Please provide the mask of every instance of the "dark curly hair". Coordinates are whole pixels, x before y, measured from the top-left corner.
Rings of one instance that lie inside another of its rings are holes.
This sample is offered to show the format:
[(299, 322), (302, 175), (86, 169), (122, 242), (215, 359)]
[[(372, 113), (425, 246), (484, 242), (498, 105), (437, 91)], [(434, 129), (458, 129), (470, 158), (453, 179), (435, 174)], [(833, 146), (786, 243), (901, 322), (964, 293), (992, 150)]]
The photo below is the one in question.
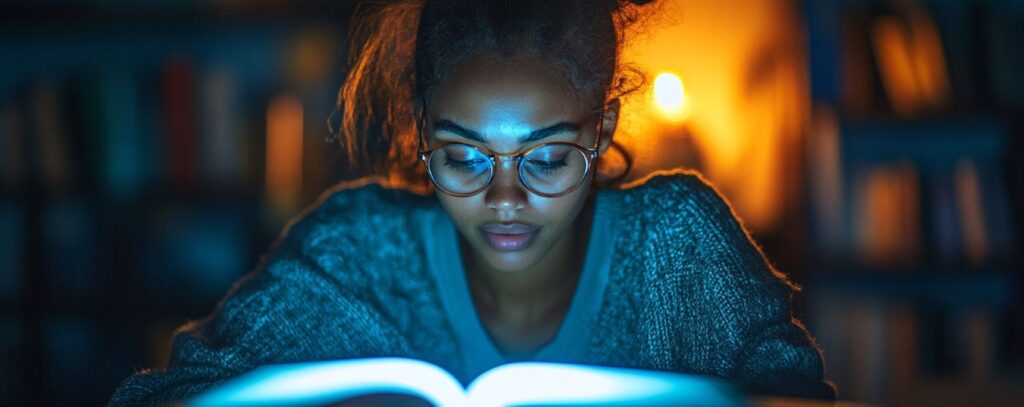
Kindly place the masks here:
[[(643, 72), (621, 63), (620, 52), (634, 25), (651, 8), (640, 8), (654, 0), (404, 0), (360, 3), (353, 16), (350, 32), (348, 72), (339, 93), (335, 113), (341, 124), (331, 131), (337, 138), (351, 168), (362, 172), (357, 175), (379, 175), (391, 182), (422, 192), (429, 191), (425, 170), (416, 157), (417, 146), (415, 113), (429, 97), (434, 88), (461, 59), (479, 52), (492, 52), (505, 56), (528, 53), (542, 57), (558, 68), (586, 100), (591, 100), (593, 110), (598, 113), (609, 101), (640, 89), (645, 83)], [(626, 168), (611, 184), (628, 174), (631, 161), (622, 146), (614, 145), (623, 155)]]

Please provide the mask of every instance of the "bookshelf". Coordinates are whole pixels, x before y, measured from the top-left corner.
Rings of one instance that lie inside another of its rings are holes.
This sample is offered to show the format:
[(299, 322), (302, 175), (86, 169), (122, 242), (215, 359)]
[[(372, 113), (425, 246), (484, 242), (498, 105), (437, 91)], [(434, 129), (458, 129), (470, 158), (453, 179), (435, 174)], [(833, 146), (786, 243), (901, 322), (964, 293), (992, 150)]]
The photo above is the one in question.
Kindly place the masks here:
[[(322, 142), (340, 76), (344, 32), (353, 2), (304, 1), (210, 2), (206, 1), (104, 2), (57, 2), (0, 4), (0, 381), (0, 405), (104, 404), (118, 383), (137, 369), (165, 364), (172, 330), (185, 322), (206, 316), (237, 278), (252, 269), (286, 221), (344, 173), (334, 146)], [(304, 152), (268, 165), (268, 112), (281, 97), (300, 107), (282, 113), (291, 127), (274, 146)], [(268, 189), (267, 179), (284, 170), (291, 188)], [(293, 66), (298, 48), (314, 55), (301, 61), (309, 66)]]
[(1024, 384), (1024, 361), (1014, 345), (1024, 340), (1018, 325), (1024, 313), (1022, 244), (1024, 219), (1021, 170), (1024, 103), (1003, 91), (1021, 87), (1022, 80), (1001, 74), (1024, 50), (1009, 44), (1007, 38), (1019, 38), (1024, 12), (1013, 2), (918, 1), (908, 2), (826, 0), (804, 2), (814, 109), (812, 130), (806, 146), (810, 271), (806, 280), (808, 325), (825, 351), (828, 377), (836, 381), (844, 398), (887, 405), (957, 405), (958, 400), (987, 405), (1020, 404), (1024, 393), (1007, 390), (1006, 383)]

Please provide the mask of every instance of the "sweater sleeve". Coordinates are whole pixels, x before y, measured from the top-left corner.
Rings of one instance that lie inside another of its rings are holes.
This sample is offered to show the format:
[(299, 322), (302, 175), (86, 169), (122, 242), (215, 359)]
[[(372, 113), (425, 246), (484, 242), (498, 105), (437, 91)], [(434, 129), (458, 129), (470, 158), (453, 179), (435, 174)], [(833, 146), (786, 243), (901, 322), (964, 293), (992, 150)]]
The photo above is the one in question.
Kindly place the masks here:
[[(319, 236), (310, 237), (305, 224), (292, 228), (292, 236), (276, 247), (254, 272), (240, 280), (209, 317), (181, 327), (173, 337), (171, 354), (166, 369), (143, 370), (127, 378), (113, 394), (109, 406), (161, 405), (185, 400), (261, 365), (292, 362), (378, 356), (409, 356), (409, 345), (390, 320), (362, 293), (369, 289), (354, 282), (366, 280), (350, 275), (358, 271), (359, 265), (334, 256), (331, 267), (349, 269), (345, 272), (326, 273), (324, 261), (310, 256), (311, 240), (324, 241)], [(339, 279), (339, 275), (351, 278)]]
[(210, 317), (181, 327), (173, 338), (171, 354), (167, 369), (142, 371), (126, 379), (111, 398), (110, 405), (157, 405), (187, 399), (263, 364), (369, 356), (400, 356), (407, 353), (408, 345), (390, 324), (374, 309), (338, 287), (312, 264), (298, 259), (281, 259), (241, 281)]
[(721, 368), (718, 372), (739, 385), (744, 391), (754, 394), (835, 399), (834, 385), (823, 379), (824, 365), (821, 353), (804, 327), (791, 313), (791, 296), (797, 288), (772, 267), (741, 224), (729, 205), (717, 192), (697, 175), (688, 175), (662, 178), (678, 199), (669, 211), (681, 212), (696, 238), (695, 250), (688, 251), (688, 257), (679, 262), (697, 265), (689, 277), (700, 281), (698, 286), (703, 288), (701, 309), (716, 331), (711, 335), (715, 338), (719, 355), (708, 360), (719, 360)]

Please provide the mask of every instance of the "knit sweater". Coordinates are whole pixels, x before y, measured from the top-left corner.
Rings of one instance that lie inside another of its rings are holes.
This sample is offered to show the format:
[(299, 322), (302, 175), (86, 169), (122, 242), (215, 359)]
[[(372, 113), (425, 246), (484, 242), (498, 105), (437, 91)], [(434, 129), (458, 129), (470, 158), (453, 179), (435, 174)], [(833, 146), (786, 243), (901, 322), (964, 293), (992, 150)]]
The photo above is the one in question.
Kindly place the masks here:
[[(363, 357), (399, 356), (416, 358), (437, 364), (461, 378), (467, 377), (458, 342), (435, 281), (429, 274), (422, 220), (443, 210), (436, 198), (372, 184), (353, 188), (335, 187), (289, 225), (254, 271), (241, 279), (208, 317), (182, 326), (174, 335), (167, 369), (141, 371), (127, 378), (115, 392), (109, 405), (146, 405), (186, 399), (264, 364)], [(725, 378), (749, 393), (834, 399), (835, 389), (824, 379), (822, 356), (803, 326), (790, 313), (793, 286), (768, 263), (723, 198), (698, 175), (688, 172), (659, 173), (628, 188), (599, 190), (618, 201), (619, 209), (610, 229), (615, 231), (603, 295), (595, 312), (585, 316), (588, 334), (578, 345), (583, 350), (573, 362), (680, 372)]]

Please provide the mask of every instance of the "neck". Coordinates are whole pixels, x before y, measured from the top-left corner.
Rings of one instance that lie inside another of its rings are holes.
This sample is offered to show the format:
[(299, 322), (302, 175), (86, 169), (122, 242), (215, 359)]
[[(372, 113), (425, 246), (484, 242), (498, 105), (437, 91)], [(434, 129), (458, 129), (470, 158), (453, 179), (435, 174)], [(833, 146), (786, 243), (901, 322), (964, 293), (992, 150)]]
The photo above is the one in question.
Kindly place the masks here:
[[(564, 234), (538, 263), (527, 269), (515, 272), (505, 272), (490, 267), (484, 259), (474, 254), (469, 260), (467, 274), (473, 296), (479, 307), (495, 313), (528, 319), (536, 317), (570, 303), (580, 274), (592, 216), (592, 201), (588, 200), (571, 229)], [(464, 253), (470, 248), (463, 242)]]

